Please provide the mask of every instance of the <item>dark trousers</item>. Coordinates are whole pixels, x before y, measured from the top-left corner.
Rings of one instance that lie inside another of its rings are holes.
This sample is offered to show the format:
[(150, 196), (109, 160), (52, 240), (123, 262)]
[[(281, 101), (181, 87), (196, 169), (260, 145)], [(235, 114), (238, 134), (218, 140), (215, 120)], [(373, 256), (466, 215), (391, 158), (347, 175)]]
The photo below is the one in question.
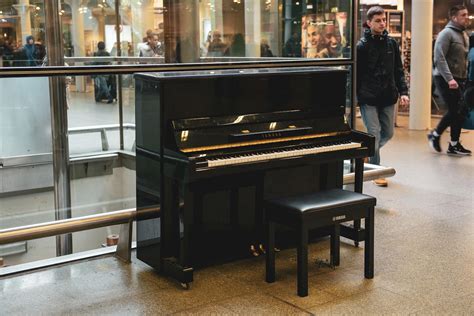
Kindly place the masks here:
[[(461, 113), (461, 103), (460, 101), (461, 97), (462, 89), (449, 89), (449, 86), (442, 76), (435, 76), (434, 78), (436, 87), (447, 106), (448, 110), (446, 114), (445, 113), (436, 128), (436, 132), (440, 135), (445, 131), (448, 126), (450, 126), (451, 141), (459, 141), (461, 131), (461, 127), (464, 119), (464, 117)], [(465, 80), (460, 80), (456, 79), (460, 87), (464, 87)]]

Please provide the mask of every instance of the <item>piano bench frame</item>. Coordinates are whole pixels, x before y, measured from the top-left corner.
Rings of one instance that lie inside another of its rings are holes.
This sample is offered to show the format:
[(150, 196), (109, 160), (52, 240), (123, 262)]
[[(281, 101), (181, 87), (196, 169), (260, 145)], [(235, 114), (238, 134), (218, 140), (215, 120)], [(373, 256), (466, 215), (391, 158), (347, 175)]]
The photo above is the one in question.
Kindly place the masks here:
[[(266, 282), (271, 283), (275, 282), (275, 224), (281, 224), (294, 229), (297, 233), (297, 296), (304, 297), (308, 295), (308, 230), (324, 227), (332, 226), (330, 244), (330, 263), (334, 266), (338, 266), (340, 261), (340, 240), (341, 222), (365, 218), (364, 277), (372, 280), (374, 273), (374, 216), (375, 198), (360, 193), (338, 189), (333, 189), (299, 197), (291, 198), (292, 202), (302, 198), (304, 205), (309, 199), (309, 203), (317, 206), (304, 209), (298, 209), (297, 205), (301, 203), (286, 202), (285, 198), (265, 201), (265, 224), (267, 249), (266, 256)], [(325, 205), (318, 205), (316, 201), (329, 192), (333, 194), (341, 193), (351, 196), (353, 200), (348, 203), (342, 203), (336, 198), (332, 200), (326, 198)]]

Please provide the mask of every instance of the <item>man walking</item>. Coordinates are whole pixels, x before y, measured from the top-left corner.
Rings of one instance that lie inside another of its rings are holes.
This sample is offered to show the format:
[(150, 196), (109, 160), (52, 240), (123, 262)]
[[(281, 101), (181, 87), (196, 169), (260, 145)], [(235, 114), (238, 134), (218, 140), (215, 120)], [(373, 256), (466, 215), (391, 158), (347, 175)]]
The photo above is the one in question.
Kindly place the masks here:
[[(378, 6), (370, 8), (367, 13), (367, 28), (357, 46), (357, 96), (363, 120), (369, 134), (374, 135), (376, 139), (375, 144), (375, 155), (369, 159), (370, 163), (380, 165), (380, 148), (386, 144), (394, 135), (394, 107), (400, 95), (401, 106), (409, 103), (408, 91), (404, 75), (399, 46), (393, 38), (389, 37), (386, 28), (386, 18), (384, 9)], [(380, 186), (387, 186), (387, 180), (378, 178), (374, 183)]]
[(428, 139), (431, 146), (436, 152), (441, 152), (440, 139), (443, 132), (450, 126), (451, 141), (449, 143), (447, 153), (453, 155), (470, 155), (471, 151), (462, 146), (459, 139), (464, 116), (460, 110), (461, 87), (465, 84), (467, 73), (467, 56), (469, 45), (469, 40), (465, 30), (469, 23), (468, 11), (464, 5), (456, 5), (450, 9), (450, 21), (437, 37), (434, 49), (434, 62), (435, 66), (434, 75), (434, 81), (437, 89), (447, 105), (448, 110), (442, 118), (435, 129), (428, 135)]

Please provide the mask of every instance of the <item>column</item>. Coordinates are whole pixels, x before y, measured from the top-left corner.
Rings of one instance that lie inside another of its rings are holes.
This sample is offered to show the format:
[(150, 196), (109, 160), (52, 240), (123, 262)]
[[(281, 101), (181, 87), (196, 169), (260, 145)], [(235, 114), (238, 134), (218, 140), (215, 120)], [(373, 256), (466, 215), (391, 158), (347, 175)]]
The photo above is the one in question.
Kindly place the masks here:
[(199, 62), (200, 57), (199, 32), (199, 11), (198, 2), (194, 0), (165, 0), (164, 3), (167, 9), (164, 14), (165, 42), (165, 63), (182, 63)]
[[(71, 28), (73, 45), (74, 49), (74, 57), (84, 57), (86, 53), (85, 50), (84, 20), (84, 14), (80, 13), (80, 6), (78, 1), (71, 1), (70, 5), (72, 13), (72, 23)], [(76, 92), (86, 92), (86, 85), (84, 76), (76, 76)]]
[(34, 7), (30, 5), (29, 0), (19, 0), (19, 4), (13, 6), (18, 12), (19, 17), (20, 15), (21, 23), (21, 37), (23, 45), (26, 43), (26, 37), (33, 34), (30, 33), (32, 32), (31, 27), (31, 17), (30, 10)]
[(245, 0), (245, 18), (246, 52), (246, 57), (260, 57), (261, 28), (261, 12), (260, 1), (250, 0)]
[(285, 10), (284, 29), (284, 34), (283, 45), (291, 38), (292, 34), (292, 1), (290, 0), (285, 0)]
[[(281, 43), (281, 22), (279, 8), (277, 1), (272, 1), (269, 5), (270, 23), (272, 31), (271, 37), (268, 39), (270, 47), (272, 51), (274, 56), (281, 56), (281, 52), (279, 43)], [(291, 37), (291, 32), (290, 35)]]
[(212, 0), (211, 3), (211, 27), (212, 31), (217, 30), (223, 35), (224, 35), (224, 31), (223, 12), (223, 0)]
[(433, 14), (433, 0), (418, 0), (412, 2), (412, 32), (411, 57), (410, 100), (411, 98), (409, 117), (409, 128), (417, 130), (425, 130), (430, 128), (431, 108), (432, 57), (432, 36)]

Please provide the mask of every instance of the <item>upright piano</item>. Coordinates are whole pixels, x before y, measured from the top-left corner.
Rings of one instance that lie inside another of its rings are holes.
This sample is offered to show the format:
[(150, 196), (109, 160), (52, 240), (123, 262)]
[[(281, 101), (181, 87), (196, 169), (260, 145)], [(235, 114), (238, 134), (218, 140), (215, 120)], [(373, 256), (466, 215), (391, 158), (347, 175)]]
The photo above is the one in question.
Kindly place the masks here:
[[(191, 71), (136, 74), (136, 167), (138, 219), (137, 224), (137, 258), (186, 285), (193, 280), (193, 268), (221, 257), (229, 258), (242, 256), (251, 246), (254, 253), (259, 251), (255, 246), (262, 243), (262, 203), (264, 198), (308, 193), (343, 186), (343, 160), (356, 158), (361, 168), (362, 157), (373, 156), (374, 142), (373, 136), (350, 129), (345, 118), (346, 92), (348, 73), (346, 69), (335, 67), (305, 67), (301, 68), (272, 68), (233, 70)], [(157, 210), (151, 219), (148, 210), (154, 206)], [(357, 180), (361, 189), (360, 175)]]

